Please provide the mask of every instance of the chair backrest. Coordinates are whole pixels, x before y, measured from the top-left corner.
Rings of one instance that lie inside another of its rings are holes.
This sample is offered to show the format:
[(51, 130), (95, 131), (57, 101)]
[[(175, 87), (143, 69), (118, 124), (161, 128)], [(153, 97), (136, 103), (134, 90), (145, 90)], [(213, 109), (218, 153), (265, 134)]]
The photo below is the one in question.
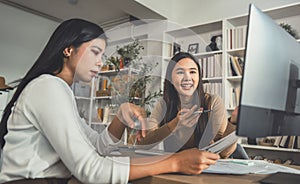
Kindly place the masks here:
[(241, 145), (241, 144), (238, 143), (235, 150), (231, 155), (230, 158), (241, 159), (249, 159), (249, 158), (245, 150)]

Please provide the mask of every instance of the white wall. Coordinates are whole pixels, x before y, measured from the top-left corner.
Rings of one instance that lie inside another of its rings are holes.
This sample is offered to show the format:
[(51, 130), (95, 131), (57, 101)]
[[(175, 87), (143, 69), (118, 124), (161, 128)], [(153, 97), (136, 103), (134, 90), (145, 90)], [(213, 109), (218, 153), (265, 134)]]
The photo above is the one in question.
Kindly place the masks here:
[[(0, 3), (0, 75), (6, 77), (6, 84), (21, 77), (22, 77), (31, 66), (38, 56), (54, 30), (57, 27), (58, 23), (23, 11)], [(217, 0), (135, 0), (151, 8), (179, 24), (187, 26), (205, 23), (230, 17), (246, 14), (248, 10), (248, 4), (251, 2), (255, 4), (260, 8), (264, 10), (289, 4), (299, 2), (300, 0)]]
[(189, 26), (201, 24), (223, 19), (247, 14), (248, 12), (248, 7), (250, 3), (254, 3), (258, 7), (263, 10), (266, 10), (291, 4), (300, 2), (300, 0), (136, 0), (136, 1), (153, 10), (160, 13), (171, 21), (173, 21), (181, 25), (185, 26)]
[(29, 68), (30, 68), (37, 58), (54, 30), (57, 27), (58, 23), (20, 10), (0, 3), (0, 76), (4, 76), (6, 79), (6, 83), (8, 83), (19, 78), (23, 77)]

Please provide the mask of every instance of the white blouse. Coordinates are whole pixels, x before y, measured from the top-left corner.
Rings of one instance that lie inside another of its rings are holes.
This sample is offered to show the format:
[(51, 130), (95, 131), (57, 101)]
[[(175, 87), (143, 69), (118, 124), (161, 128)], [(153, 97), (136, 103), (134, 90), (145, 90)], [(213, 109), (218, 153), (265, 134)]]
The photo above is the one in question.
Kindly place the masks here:
[(72, 175), (84, 183), (127, 183), (129, 175), (130, 161), (128, 157), (110, 157), (104, 156), (122, 142), (114, 143), (109, 134), (107, 129), (99, 134), (88, 126), (80, 116), (79, 116), (74, 96), (72, 91), (65, 81), (55, 76), (44, 74), (30, 82), (22, 92), (8, 120), (8, 132), (5, 137), (6, 143), (3, 149), (2, 158), (2, 165), (0, 175), (0, 183), (27, 178), (43, 178), (47, 177), (66, 178)]

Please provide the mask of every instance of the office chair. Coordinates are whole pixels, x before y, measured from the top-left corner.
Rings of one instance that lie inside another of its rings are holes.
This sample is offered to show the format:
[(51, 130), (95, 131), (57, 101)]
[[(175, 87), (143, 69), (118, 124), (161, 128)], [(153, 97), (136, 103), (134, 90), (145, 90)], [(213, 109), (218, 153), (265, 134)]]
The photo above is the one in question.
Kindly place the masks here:
[(242, 144), (237, 143), (237, 145), (235, 151), (231, 154), (229, 158), (242, 159), (250, 159), (247, 154), (245, 150), (241, 145)]

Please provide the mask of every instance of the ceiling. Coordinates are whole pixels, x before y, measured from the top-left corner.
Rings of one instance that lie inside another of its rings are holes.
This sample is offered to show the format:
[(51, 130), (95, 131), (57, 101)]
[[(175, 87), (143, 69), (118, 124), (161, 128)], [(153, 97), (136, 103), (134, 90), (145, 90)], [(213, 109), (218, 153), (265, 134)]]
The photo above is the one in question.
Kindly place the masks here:
[(23, 10), (58, 22), (62, 22), (64, 20), (72, 18), (82, 18), (96, 23), (100, 25), (105, 29), (108, 29), (119, 24), (133, 20), (140, 19), (164, 19), (166, 18), (157, 13), (140, 4), (134, 0), (0, 0), (3, 3)]

